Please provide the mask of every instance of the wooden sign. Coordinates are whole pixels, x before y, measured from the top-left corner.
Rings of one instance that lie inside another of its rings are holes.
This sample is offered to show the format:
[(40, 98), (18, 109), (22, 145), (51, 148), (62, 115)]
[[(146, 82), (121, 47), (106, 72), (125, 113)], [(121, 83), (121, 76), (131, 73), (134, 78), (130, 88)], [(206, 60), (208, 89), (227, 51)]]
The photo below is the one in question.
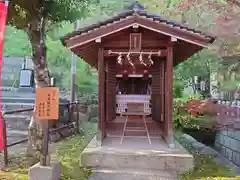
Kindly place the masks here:
[(59, 89), (55, 87), (48, 87), (44, 88), (36, 88), (36, 104), (35, 102), (36, 109), (35, 114), (37, 119), (42, 120), (58, 120), (59, 116)]
[(142, 39), (141, 33), (131, 33), (130, 36), (130, 50), (133, 51), (141, 51), (141, 42), (142, 44), (141, 40), (142, 41), (141, 37)]

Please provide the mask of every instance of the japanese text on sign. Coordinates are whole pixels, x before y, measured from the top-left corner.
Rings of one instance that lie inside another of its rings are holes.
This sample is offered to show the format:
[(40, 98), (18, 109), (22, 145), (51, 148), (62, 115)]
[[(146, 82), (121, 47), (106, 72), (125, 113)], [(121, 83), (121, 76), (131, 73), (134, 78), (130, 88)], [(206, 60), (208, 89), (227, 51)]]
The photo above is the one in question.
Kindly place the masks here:
[(45, 88), (36, 88), (36, 109), (35, 114), (37, 119), (42, 120), (57, 120), (59, 115), (59, 89), (54, 87), (49, 87)]

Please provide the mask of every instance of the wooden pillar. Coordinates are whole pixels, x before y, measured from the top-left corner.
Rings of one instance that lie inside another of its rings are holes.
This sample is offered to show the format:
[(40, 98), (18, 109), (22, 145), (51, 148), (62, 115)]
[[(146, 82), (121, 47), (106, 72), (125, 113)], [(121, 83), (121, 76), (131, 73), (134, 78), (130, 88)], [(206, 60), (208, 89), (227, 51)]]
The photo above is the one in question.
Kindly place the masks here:
[(161, 57), (154, 57), (154, 64), (151, 68), (152, 74), (152, 112), (152, 116), (153, 120), (160, 122), (163, 122), (164, 120), (163, 116), (164, 110), (164, 70), (164, 59)]
[(167, 49), (167, 54), (165, 70), (165, 114), (164, 131), (165, 139), (170, 148), (174, 148), (173, 128), (172, 115), (173, 97), (172, 93), (173, 83), (173, 65), (174, 51), (174, 47), (172, 42), (171, 44)]
[(165, 76), (165, 72), (164, 67), (165, 69), (165, 62), (163, 58), (161, 61), (161, 69), (160, 73), (161, 71), (160, 80), (161, 88), (160, 86), (161, 90), (160, 89), (161, 97), (161, 122), (164, 122), (165, 118), (164, 120), (165, 117), (164, 115), (165, 113), (165, 101), (164, 96), (165, 98), (164, 84)]
[(160, 80), (160, 63), (160, 59), (156, 57), (154, 57), (154, 63), (152, 67), (152, 98), (151, 96), (152, 102), (152, 116), (153, 120), (158, 121), (162, 120), (161, 119), (161, 111), (159, 109), (161, 106), (161, 102), (160, 85), (161, 87)]
[(104, 52), (103, 48), (100, 46), (98, 50), (98, 111), (99, 115), (98, 126), (99, 134), (98, 132), (97, 138), (100, 143), (101, 146), (105, 135), (105, 99), (105, 78), (104, 61), (104, 56), (103, 52)]
[(106, 121), (110, 121), (114, 119), (116, 116), (116, 80), (116, 62), (115, 57), (105, 57), (106, 65), (107, 63), (106, 70), (107, 68), (106, 77)]

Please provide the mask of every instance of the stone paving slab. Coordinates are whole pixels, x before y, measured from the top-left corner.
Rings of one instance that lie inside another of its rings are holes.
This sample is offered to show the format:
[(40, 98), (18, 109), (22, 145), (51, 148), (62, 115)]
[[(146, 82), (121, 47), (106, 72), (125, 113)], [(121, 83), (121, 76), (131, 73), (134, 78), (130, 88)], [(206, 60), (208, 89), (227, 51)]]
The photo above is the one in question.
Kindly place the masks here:
[(93, 170), (93, 173), (89, 180), (177, 180), (177, 178), (176, 173), (172, 173), (164, 171), (141, 171), (134, 169), (125, 169), (117, 170), (111, 169), (113, 170), (107, 169), (96, 169), (98, 170)]

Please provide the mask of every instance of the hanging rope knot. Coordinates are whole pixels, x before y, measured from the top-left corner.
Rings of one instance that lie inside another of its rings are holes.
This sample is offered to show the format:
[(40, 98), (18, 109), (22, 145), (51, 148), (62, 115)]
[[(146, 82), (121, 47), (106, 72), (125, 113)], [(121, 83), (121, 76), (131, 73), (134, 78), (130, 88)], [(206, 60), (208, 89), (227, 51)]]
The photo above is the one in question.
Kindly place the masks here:
[(153, 65), (153, 60), (151, 59), (152, 53), (151, 51), (148, 57), (149, 62), (150, 60), (150, 65)]
[(134, 67), (134, 65), (132, 61), (131, 62), (130, 54), (130, 50), (127, 55), (127, 60), (129, 61), (130, 65)]
[(131, 61), (130, 56), (130, 50), (127, 55), (127, 60), (130, 61)]
[(122, 64), (122, 59), (123, 61), (122, 56), (122, 54), (120, 52), (119, 55), (117, 59), (117, 61), (121, 66)]
[(111, 50), (108, 50), (108, 55), (109, 55), (113, 52)]
[(142, 50), (139, 56), (139, 59), (142, 65), (143, 64), (145, 66), (146, 66), (148, 65), (144, 62), (143, 57), (143, 53)]
[(142, 54), (143, 54), (141, 50), (139, 57), (139, 61), (142, 63), (143, 62), (143, 58)]

